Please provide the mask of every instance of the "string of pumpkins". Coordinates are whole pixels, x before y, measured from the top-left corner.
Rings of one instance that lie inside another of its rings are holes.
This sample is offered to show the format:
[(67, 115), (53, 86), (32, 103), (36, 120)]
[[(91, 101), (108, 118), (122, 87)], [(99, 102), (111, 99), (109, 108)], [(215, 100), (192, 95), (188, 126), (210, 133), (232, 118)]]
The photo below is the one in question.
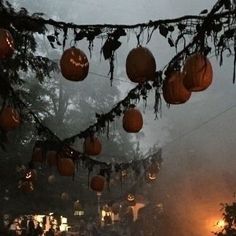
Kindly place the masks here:
[[(4, 132), (8, 132), (15, 129), (19, 126), (21, 121), (19, 112), (13, 107), (9, 105), (8, 105), (4, 107), (3, 106), (0, 112), (0, 127)], [(0, 60), (4, 60), (10, 58), (13, 54), (15, 49), (14, 48), (14, 40), (11, 34), (8, 30), (0, 28)]]

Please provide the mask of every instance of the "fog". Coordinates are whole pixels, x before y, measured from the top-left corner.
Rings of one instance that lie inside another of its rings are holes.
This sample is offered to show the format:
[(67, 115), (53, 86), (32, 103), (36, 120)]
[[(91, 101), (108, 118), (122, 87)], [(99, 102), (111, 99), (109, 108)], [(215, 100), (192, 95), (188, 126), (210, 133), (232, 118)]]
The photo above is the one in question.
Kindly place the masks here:
[[(144, 137), (140, 140), (142, 149), (144, 152), (155, 144), (162, 146), (164, 160), (158, 183), (153, 190), (151, 198), (164, 204), (164, 210), (168, 220), (167, 230), (161, 235), (170, 236), (209, 236), (215, 230), (214, 225), (220, 217), (220, 203), (233, 201), (233, 196), (236, 189), (236, 163), (235, 152), (236, 122), (236, 86), (232, 84), (233, 60), (229, 58), (224, 60), (224, 65), (220, 67), (215, 59), (211, 58), (214, 68), (214, 80), (209, 89), (201, 93), (193, 94), (189, 102), (183, 105), (173, 106), (169, 108), (163, 103), (162, 117), (156, 120), (152, 110), (153, 104), (152, 95), (148, 99), (148, 108), (145, 112), (144, 119)], [(30, 12), (44, 12), (47, 17), (80, 24), (115, 23), (123, 23), (130, 24), (162, 18), (171, 18), (187, 14), (198, 14), (203, 9), (210, 8), (214, 1), (206, 0), (193, 1), (185, 0), (140, 0), (118, 1), (112, 0), (88, 1), (42, 0), (36, 1), (29, 0), (14, 2), (15, 6), (29, 8)], [(125, 45), (117, 53), (117, 59), (118, 71), (116, 71), (116, 77), (121, 80), (119, 85), (123, 97), (134, 84), (127, 83), (124, 70), (124, 61), (129, 49), (135, 46), (135, 40), (131, 38), (129, 42), (125, 41)], [(153, 37), (148, 46), (156, 58), (158, 67), (164, 66), (175, 52), (168, 50), (168, 45), (161, 39)], [(92, 60), (96, 62), (96, 49)], [(104, 72), (95, 71), (102, 74), (108, 74)], [(143, 107), (141, 102), (139, 107)], [(99, 43), (96, 47), (100, 47)]]

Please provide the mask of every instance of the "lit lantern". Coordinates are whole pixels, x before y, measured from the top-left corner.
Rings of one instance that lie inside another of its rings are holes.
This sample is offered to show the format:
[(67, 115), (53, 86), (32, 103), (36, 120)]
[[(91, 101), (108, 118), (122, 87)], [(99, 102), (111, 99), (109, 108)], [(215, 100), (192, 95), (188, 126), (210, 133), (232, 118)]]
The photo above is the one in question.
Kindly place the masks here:
[(61, 58), (60, 62), (61, 72), (64, 77), (68, 80), (73, 81), (81, 81), (85, 79), (88, 74), (89, 67), (89, 63), (87, 57), (83, 51), (74, 47), (68, 48), (70, 49), (65, 50)]
[(56, 179), (55, 175), (51, 175), (49, 176), (48, 177), (48, 183), (53, 184), (56, 180)]
[(61, 199), (64, 201), (70, 200), (69, 199), (69, 194), (67, 192), (63, 192), (61, 195)]
[(102, 149), (102, 145), (100, 141), (97, 137), (93, 136), (90, 136), (86, 137), (86, 138), (84, 142), (84, 152), (85, 154), (93, 156), (98, 155), (101, 153)]
[(163, 96), (165, 100), (168, 104), (180, 104), (184, 103), (190, 98), (191, 94), (191, 92), (186, 89), (183, 84), (184, 75), (185, 74), (179, 71), (175, 71), (171, 73), (170, 74), (164, 81), (163, 84), (163, 89), (162, 87), (163, 92)]
[(78, 200), (74, 202), (74, 215), (77, 216), (83, 216), (84, 215), (84, 211), (81, 205), (79, 200)]
[(185, 74), (183, 81), (183, 83), (187, 90), (194, 92), (201, 91), (202, 91), (208, 88), (212, 82), (213, 74), (213, 72), (211, 64), (207, 57), (199, 53), (197, 53), (187, 58), (187, 59), (184, 66), (183, 71)]
[(129, 193), (127, 196), (127, 202), (129, 206), (135, 206), (136, 204), (135, 196), (133, 194)]
[(17, 110), (9, 106), (3, 108), (0, 113), (0, 128), (5, 131), (5, 132), (10, 131), (19, 127), (20, 123), (20, 116)]
[(57, 167), (58, 171), (61, 176), (73, 176), (75, 172), (75, 165), (72, 159), (68, 158), (67, 158), (61, 157), (63, 158), (59, 158), (57, 163)]
[(11, 34), (8, 30), (4, 29), (0, 29), (0, 59), (5, 59), (11, 57), (14, 52), (14, 42), (13, 38)]
[(106, 181), (106, 180), (103, 176), (99, 175), (95, 175), (97, 176), (93, 176), (91, 179), (90, 184), (90, 188), (94, 191), (99, 192), (99, 193), (103, 191), (105, 187)]
[(149, 80), (154, 80), (155, 76), (156, 68), (156, 64), (155, 59), (153, 55), (149, 49), (140, 46), (131, 50), (128, 55), (126, 61), (126, 72), (129, 79), (133, 82), (138, 83), (142, 83)]
[(143, 125), (143, 120), (141, 112), (136, 108), (132, 107), (131, 107), (124, 112), (123, 121), (123, 127), (126, 132), (132, 133), (136, 133), (138, 132), (142, 129)]

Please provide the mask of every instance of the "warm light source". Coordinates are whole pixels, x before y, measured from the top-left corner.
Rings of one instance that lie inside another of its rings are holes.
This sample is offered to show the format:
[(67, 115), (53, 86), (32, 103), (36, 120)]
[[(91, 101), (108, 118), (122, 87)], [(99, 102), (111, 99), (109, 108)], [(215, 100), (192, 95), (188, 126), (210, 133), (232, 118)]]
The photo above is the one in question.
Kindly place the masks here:
[(225, 227), (226, 223), (222, 218), (221, 220), (219, 220), (216, 224), (217, 227), (222, 229), (223, 228)]

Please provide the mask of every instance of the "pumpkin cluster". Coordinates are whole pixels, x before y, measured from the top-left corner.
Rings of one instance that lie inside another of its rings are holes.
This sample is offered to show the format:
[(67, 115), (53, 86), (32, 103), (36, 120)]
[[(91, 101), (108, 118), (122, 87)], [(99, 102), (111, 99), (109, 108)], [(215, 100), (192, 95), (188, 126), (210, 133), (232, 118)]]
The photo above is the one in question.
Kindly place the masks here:
[(163, 90), (163, 97), (165, 101), (169, 104), (180, 104), (184, 103), (189, 100), (192, 92), (197, 92), (202, 91), (206, 89), (211, 85), (213, 76), (213, 72), (211, 64), (207, 57), (199, 53), (195, 53), (187, 58), (185, 62), (183, 67), (183, 71), (174, 71), (169, 73), (163, 83), (162, 92)]

